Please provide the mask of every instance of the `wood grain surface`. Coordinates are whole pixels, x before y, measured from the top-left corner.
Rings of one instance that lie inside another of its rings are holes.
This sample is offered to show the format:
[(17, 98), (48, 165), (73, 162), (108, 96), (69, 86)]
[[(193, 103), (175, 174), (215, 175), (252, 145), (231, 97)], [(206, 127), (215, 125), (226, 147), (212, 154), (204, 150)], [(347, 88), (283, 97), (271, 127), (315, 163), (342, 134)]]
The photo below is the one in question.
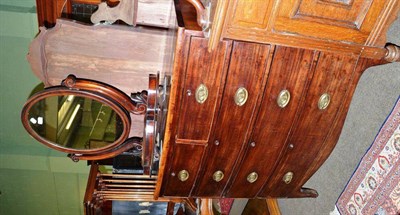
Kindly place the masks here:
[[(286, 149), (284, 154), (266, 187), (259, 195), (267, 198), (267, 196), (276, 197), (290, 197), (291, 192), (295, 186), (299, 183), (324, 144), (326, 139), (333, 127), (335, 121), (338, 116), (338, 112), (343, 104), (346, 93), (349, 88), (357, 61), (357, 57), (349, 55), (340, 55), (328, 53), (320, 53), (319, 57), (312, 80), (307, 92), (303, 106), (293, 131), (289, 138), (288, 143), (293, 146)], [(327, 92), (331, 98), (330, 105), (325, 109), (321, 111), (318, 107), (318, 103), (320, 96)], [(287, 172), (294, 172), (294, 177), (290, 184), (285, 184), (282, 179)]]
[[(209, 143), (209, 152), (205, 161), (204, 168), (205, 172), (201, 174), (200, 182), (194, 195), (199, 196), (220, 196), (227, 182), (232, 174), (232, 170), (244, 144), (246, 143), (254, 120), (256, 110), (259, 106), (257, 104), (261, 98), (262, 93), (267, 73), (267, 67), (269, 63), (270, 46), (252, 43), (234, 42), (231, 60), (219, 115), (217, 120), (215, 132)], [(241, 106), (237, 105), (234, 100), (235, 93), (241, 86), (248, 90), (248, 98), (245, 104)], [(221, 181), (217, 182), (213, 180), (213, 173), (219, 170), (223, 172), (225, 176)], [(218, 141), (218, 146), (214, 143)]]
[[(244, 197), (248, 198), (257, 196), (257, 194), (269, 178), (277, 162), (282, 151), (286, 146), (286, 142), (300, 103), (305, 94), (304, 90), (307, 83), (312, 76), (312, 66), (313, 60), (317, 57), (314, 51), (284, 47), (276, 47), (264, 95), (251, 137), (247, 144), (247, 151), (240, 167), (234, 171), (237, 172), (235, 181), (226, 194), (227, 197)], [(277, 101), (278, 95), (283, 90), (288, 90), (291, 94), (288, 106), (282, 108), (278, 106)], [(253, 183), (247, 182), (247, 175), (253, 172), (257, 172), (259, 176), (257, 181)], [(246, 190), (239, 189), (246, 186)]]
[[(209, 53), (207, 50), (207, 40), (200, 38), (192, 37), (191, 40), (186, 71), (184, 84), (182, 103), (180, 111), (180, 115), (178, 124), (177, 141), (180, 141), (181, 139), (192, 140), (208, 141), (210, 135), (212, 122), (214, 118), (214, 114), (217, 110), (217, 106), (219, 102), (217, 99), (219, 94), (221, 93), (225, 82), (224, 74), (227, 69), (227, 64), (226, 59), (230, 56), (229, 42), (222, 42), (219, 47), (215, 52)], [(196, 101), (196, 90), (202, 83), (208, 90), (208, 96), (204, 103), (201, 104)]]

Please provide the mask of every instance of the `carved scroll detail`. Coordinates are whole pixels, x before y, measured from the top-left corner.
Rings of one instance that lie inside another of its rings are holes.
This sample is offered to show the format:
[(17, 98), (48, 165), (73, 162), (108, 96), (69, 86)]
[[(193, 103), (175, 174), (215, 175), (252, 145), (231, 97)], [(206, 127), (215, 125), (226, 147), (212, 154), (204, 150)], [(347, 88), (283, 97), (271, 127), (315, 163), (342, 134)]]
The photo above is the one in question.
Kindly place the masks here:
[(135, 109), (131, 110), (131, 113), (135, 114), (140, 115), (145, 113), (147, 109), (147, 98), (148, 92), (144, 90), (141, 92), (133, 93), (131, 94), (131, 98), (133, 102), (135, 105)]

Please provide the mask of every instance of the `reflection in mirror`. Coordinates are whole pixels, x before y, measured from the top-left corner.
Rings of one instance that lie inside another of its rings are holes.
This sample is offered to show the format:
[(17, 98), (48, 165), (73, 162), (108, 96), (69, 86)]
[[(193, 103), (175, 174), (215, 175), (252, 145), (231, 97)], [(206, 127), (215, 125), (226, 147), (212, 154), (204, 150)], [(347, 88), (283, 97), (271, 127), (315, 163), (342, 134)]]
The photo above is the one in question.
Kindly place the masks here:
[(119, 115), (110, 107), (98, 101), (92, 99), (74, 95), (65, 95), (63, 96), (51, 96), (40, 100), (31, 107), (28, 114), (29, 124), (36, 133), (45, 139), (62, 147), (81, 150), (102, 148), (114, 143), (123, 133), (123, 123)]

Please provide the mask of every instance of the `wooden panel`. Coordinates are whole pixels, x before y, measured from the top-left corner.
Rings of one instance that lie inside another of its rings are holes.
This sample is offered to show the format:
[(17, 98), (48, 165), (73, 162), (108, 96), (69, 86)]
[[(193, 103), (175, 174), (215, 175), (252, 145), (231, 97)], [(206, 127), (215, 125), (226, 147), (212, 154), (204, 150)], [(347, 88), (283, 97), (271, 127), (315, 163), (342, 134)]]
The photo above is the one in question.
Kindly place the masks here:
[[(269, 196), (274, 197), (290, 197), (294, 187), (298, 186), (309, 166), (313, 162), (319, 151), (324, 144), (325, 140), (331, 129), (333, 129), (333, 123), (337, 116), (338, 111), (341, 107), (352, 76), (357, 59), (356, 57), (334, 54), (321, 53), (316, 68), (313, 79), (310, 86), (304, 103), (303, 110), (296, 125), (293, 133), (288, 142), (288, 146), (285, 153), (279, 163), (277, 168), (272, 175), (272, 177), (260, 196), (265, 197)], [(328, 93), (331, 98), (329, 106), (323, 110), (318, 109), (318, 101), (323, 93)], [(293, 172), (294, 176), (290, 184), (285, 184), (282, 179), (287, 172)], [(309, 196), (313, 196), (317, 193), (312, 192), (304, 193), (304, 197)]]
[(296, 196), (296, 192), (297, 193), (301, 194), (301, 187), (318, 169), (328, 157), (333, 150), (337, 143), (350, 105), (352, 97), (362, 73), (369, 67), (384, 64), (384, 61), (361, 58), (357, 61), (357, 65), (353, 76), (347, 90), (345, 98), (342, 103), (341, 109), (339, 111), (336, 119), (333, 123), (333, 128), (330, 132), (325, 141), (325, 142), (319, 151), (318, 155), (314, 158), (313, 162), (309, 165), (307, 171), (299, 184), (291, 195)]
[(381, 11), (385, 5), (385, 1), (357, 0), (348, 0), (344, 1), (334, 0), (298, 0), (294, 1), (281, 1), (273, 28), (274, 31), (286, 34), (296, 34), (308, 37), (340, 41), (344, 41), (361, 44), (365, 44), (370, 32), (372, 31)]
[[(148, 26), (152, 26), (166, 28), (174, 28), (176, 19), (174, 4), (173, 0), (156, 0), (158, 1), (150, 0), (130, 0), (120, 1), (118, 0), (114, 2), (99, 2), (97, 10), (91, 15), (90, 19), (92, 23), (97, 24), (103, 21), (107, 21), (113, 23), (118, 20), (120, 20), (129, 25), (136, 25), (136, 24)], [(96, 1), (91, 0), (84, 4), (96, 4)]]
[(380, 15), (378, 20), (376, 21), (374, 29), (371, 32), (367, 41), (365, 45), (368, 46), (373, 46), (384, 47), (387, 42), (387, 32), (389, 28), (398, 17), (400, 10), (400, 1), (398, 0), (388, 0), (390, 1), (386, 1), (386, 5), (385, 7), (382, 11)]
[[(204, 151), (205, 146), (200, 145), (186, 144), (176, 144), (173, 154), (172, 165), (168, 175), (166, 175), (167, 181), (165, 185), (165, 189), (164, 196), (177, 196), (188, 197), (190, 194), (193, 185), (196, 179), (197, 174), (198, 170)], [(185, 170), (189, 173), (189, 178), (185, 181), (179, 180), (178, 176), (180, 171)]]
[[(273, 170), (281, 152), (284, 148), (286, 140), (294, 119), (300, 101), (303, 96), (305, 84), (312, 74), (311, 69), (315, 52), (310, 50), (299, 49), (284, 47), (276, 47), (274, 56), (268, 78), (268, 81), (260, 111), (257, 118), (252, 136), (248, 142), (248, 150), (239, 169), (235, 170), (237, 176), (232, 186), (225, 196), (230, 197), (254, 198), (260, 190), (264, 183), (267, 181)], [(290, 101), (286, 107), (282, 108), (278, 106), (277, 101), (278, 96), (282, 90), (288, 90), (291, 95)], [(252, 172), (258, 173), (258, 180), (253, 183), (247, 182), (247, 176)], [(254, 142), (254, 147), (250, 144)], [(241, 189), (246, 186), (246, 189)]]
[[(108, 26), (104, 25), (96, 26), (90, 26), (65, 20), (58, 20), (57, 25), (53, 28), (47, 30), (43, 28), (40, 33), (31, 44), (27, 58), (35, 75), (48, 86), (55, 86), (60, 84), (67, 75), (72, 74), (79, 78), (83, 78), (92, 79), (112, 85), (116, 87), (128, 95), (133, 92), (138, 92), (148, 88), (148, 74), (155, 74), (158, 70), (163, 77), (165, 64), (171, 65), (171, 62), (165, 62), (170, 59), (170, 54), (172, 47), (166, 42), (172, 39), (167, 30), (144, 27), (137, 29), (126, 26)], [(112, 36), (113, 40), (109, 39)]]
[[(33, 72), (47, 87), (59, 85), (67, 75), (72, 74), (79, 78), (94, 79), (98, 81), (106, 83), (119, 89), (128, 95), (133, 92), (140, 92), (148, 88), (148, 74), (155, 74), (159, 70), (161, 78), (169, 70), (172, 48), (173, 48), (169, 42), (173, 39), (173, 35), (168, 34), (168, 30), (145, 27), (137, 28), (133, 28), (126, 26), (108, 26), (104, 25), (92, 26), (85, 25), (66, 20), (58, 20), (56, 26), (47, 30), (42, 28), (40, 33), (33, 41), (30, 46), (27, 58), (31, 66)], [(131, 136), (143, 136), (143, 116), (132, 115), (132, 121)]]
[(270, 16), (271, 9), (273, 1), (248, 0), (238, 0), (235, 4), (234, 8), (232, 24), (236, 27), (253, 28), (266, 29)]
[(175, 28), (176, 17), (174, 5), (174, 0), (156, 0), (158, 1), (150, 0), (138, 0), (137, 23), (142, 25), (169, 28)]
[[(379, 1), (363, 0), (345, 1), (337, 0), (303, 0), (281, 1), (271, 1), (251, 0), (249, 4), (244, 0), (237, 1), (230, 1), (226, 14), (223, 18), (227, 20), (223, 27), (217, 26), (212, 26), (223, 28), (221, 37), (213, 32), (219, 32), (219, 29), (213, 29), (211, 37), (214, 41), (218, 37), (264, 43), (323, 51), (359, 54), (361, 53), (368, 58), (380, 59), (386, 55), (383, 48), (386, 42), (386, 33), (390, 25), (395, 19), (400, 8), (400, 0)], [(214, 48), (212, 43), (211, 43), (210, 49)]]
[[(225, 80), (224, 75), (226, 74), (227, 66), (227, 61), (230, 54), (230, 42), (226, 41), (220, 43), (216, 51), (209, 53), (207, 49), (208, 40), (202, 38), (192, 37), (190, 44), (190, 48), (188, 56), (188, 60), (186, 69), (185, 82), (183, 90), (183, 97), (178, 125), (177, 139), (185, 139), (207, 141), (209, 138), (213, 120), (216, 110), (218, 102), (217, 98), (222, 89)], [(196, 101), (196, 89), (202, 84), (208, 88), (208, 97), (206, 101), (201, 104)]]
[(48, 28), (54, 27), (56, 23), (56, 20), (61, 17), (61, 13), (63, 12), (68, 14), (71, 13), (71, 2), (68, 0), (36, 0), (36, 4), (38, 17), (38, 23), (39, 27), (44, 26)]
[(294, 17), (298, 19), (311, 20), (316, 22), (320, 22), (329, 24), (339, 26), (350, 28), (359, 29), (365, 18), (368, 11), (371, 6), (372, 1), (368, 0), (346, 0), (342, 1), (336, 0), (320, 0), (314, 1), (306, 0), (302, 0), (296, 5), (297, 9), (295, 13)]
[(175, 52), (174, 53), (172, 80), (168, 106), (167, 117), (164, 134), (164, 138), (160, 160), (159, 165), (159, 171), (157, 183), (155, 191), (155, 198), (163, 195), (163, 191), (162, 188), (165, 188), (165, 184), (169, 174), (169, 168), (173, 157), (169, 155), (172, 154), (175, 142), (176, 133), (180, 107), (180, 103), (182, 95), (183, 82), (187, 60), (187, 55), (189, 51), (190, 44), (190, 40), (191, 36), (185, 33), (185, 30), (182, 28), (178, 28)]
[[(232, 172), (233, 167), (243, 145), (247, 139), (248, 135), (248, 131), (251, 127), (256, 109), (256, 105), (261, 96), (267, 69), (270, 46), (251, 43), (234, 42), (233, 51), (228, 76), (222, 101), (221, 109), (217, 121), (215, 134), (209, 145), (210, 149), (206, 160), (205, 169), (196, 193), (193, 195), (200, 196), (220, 196)], [(249, 96), (246, 103), (241, 106), (235, 105), (234, 96), (240, 86), (246, 88)], [(221, 181), (217, 182), (213, 180), (213, 174), (218, 170), (222, 171), (225, 176)], [(218, 140), (218, 145), (214, 144)]]

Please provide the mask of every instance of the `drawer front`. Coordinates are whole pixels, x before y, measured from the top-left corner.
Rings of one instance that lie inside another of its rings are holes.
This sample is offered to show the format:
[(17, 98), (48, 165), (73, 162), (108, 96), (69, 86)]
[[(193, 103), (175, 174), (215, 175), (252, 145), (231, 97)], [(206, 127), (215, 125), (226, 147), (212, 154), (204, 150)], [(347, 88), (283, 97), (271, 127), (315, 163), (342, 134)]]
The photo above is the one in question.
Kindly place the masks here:
[(303, 109), (295, 126), (294, 131), (289, 139), (286, 151), (267, 185), (260, 196), (265, 197), (269, 196), (274, 197), (304, 197), (314, 195), (312, 192), (306, 193), (301, 193), (300, 189), (305, 178), (310, 177), (313, 172), (307, 172), (309, 167), (317, 156), (327, 137), (335, 124), (338, 111), (341, 107), (351, 81), (352, 76), (357, 59), (355, 57), (336, 54), (329, 54), (321, 53), (316, 67), (312, 81), (308, 90), (306, 98), (304, 102)]
[[(284, 149), (288, 134), (292, 125), (307, 82), (312, 75), (312, 63), (317, 54), (314, 51), (284, 47), (276, 47), (270, 71), (268, 76), (268, 80), (260, 110), (257, 116), (252, 136), (247, 143), (247, 151), (243, 159), (240, 167), (235, 171), (237, 175), (230, 189), (226, 194), (227, 197), (244, 198), (254, 198), (269, 178), (273, 170), (281, 152)], [(255, 181), (251, 180), (252, 173), (256, 173), (257, 177)]]
[(179, 118), (177, 136), (178, 139), (192, 140), (207, 141), (209, 138), (215, 111), (219, 104), (218, 99), (222, 91), (225, 79), (226, 73), (231, 47), (231, 42), (227, 41), (221, 42), (217, 49), (210, 54), (207, 50), (208, 39), (193, 37), (191, 39), (187, 65), (184, 83), (182, 102), (179, 114)]
[[(205, 159), (204, 171), (201, 175), (200, 181), (194, 195), (197, 196), (221, 196), (226, 184), (230, 177), (233, 168), (243, 146), (249, 135), (248, 131), (251, 129), (257, 105), (262, 95), (262, 90), (265, 82), (270, 51), (270, 46), (252, 43), (234, 42), (231, 60), (224, 92), (222, 99), (222, 105), (216, 123), (216, 128), (214, 134), (209, 143), (209, 153)], [(222, 172), (223, 177), (218, 179), (218, 174), (220, 177)]]
[(174, 148), (172, 163), (170, 170), (167, 176), (166, 175), (167, 179), (163, 196), (177, 196), (186, 197), (190, 196), (191, 191), (194, 183), (196, 179), (199, 167), (202, 157), (204, 153), (205, 146), (201, 145), (187, 144), (176, 144)]

